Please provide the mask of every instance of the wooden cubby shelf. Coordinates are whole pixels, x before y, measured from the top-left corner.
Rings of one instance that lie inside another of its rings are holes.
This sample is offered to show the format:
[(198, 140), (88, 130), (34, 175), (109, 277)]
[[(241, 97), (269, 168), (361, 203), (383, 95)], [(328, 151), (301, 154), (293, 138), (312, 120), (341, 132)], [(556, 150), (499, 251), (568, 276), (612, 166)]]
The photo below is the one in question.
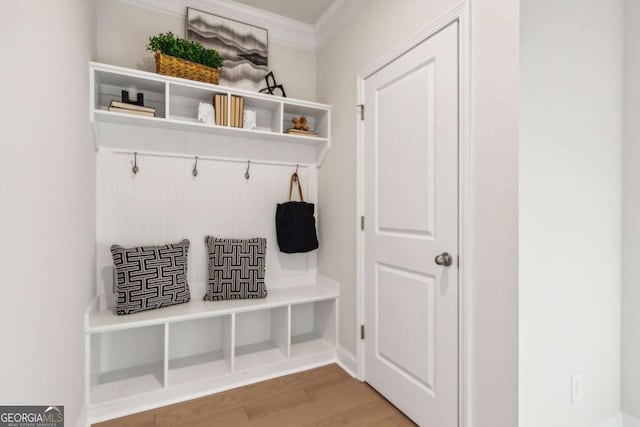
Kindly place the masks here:
[[(313, 102), (273, 96), (166, 76), (148, 72), (98, 63), (90, 63), (90, 119), (94, 126), (94, 133), (97, 145), (106, 147), (206, 155), (223, 155), (228, 157), (277, 162), (287, 162), (320, 165), (330, 147), (330, 106)], [(215, 93), (240, 96), (244, 98), (244, 108), (256, 111), (256, 129), (205, 124), (198, 121), (198, 107), (200, 102), (211, 103)], [(144, 93), (145, 105), (156, 109), (156, 117), (148, 117), (108, 111), (109, 102), (120, 100), (121, 90), (131, 89)], [(291, 117), (305, 115), (311, 128), (318, 136), (300, 136), (283, 133), (291, 126)]]

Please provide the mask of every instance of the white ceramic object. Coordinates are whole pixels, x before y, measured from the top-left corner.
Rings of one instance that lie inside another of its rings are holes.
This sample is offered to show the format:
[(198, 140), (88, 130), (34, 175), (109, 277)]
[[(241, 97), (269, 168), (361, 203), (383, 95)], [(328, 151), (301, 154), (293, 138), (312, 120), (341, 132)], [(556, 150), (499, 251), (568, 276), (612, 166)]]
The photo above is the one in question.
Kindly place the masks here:
[(206, 124), (211, 125), (215, 124), (214, 109), (213, 105), (209, 103), (200, 102), (198, 110), (198, 121)]
[(244, 110), (243, 119), (243, 128), (246, 129), (256, 129), (256, 110), (246, 109)]

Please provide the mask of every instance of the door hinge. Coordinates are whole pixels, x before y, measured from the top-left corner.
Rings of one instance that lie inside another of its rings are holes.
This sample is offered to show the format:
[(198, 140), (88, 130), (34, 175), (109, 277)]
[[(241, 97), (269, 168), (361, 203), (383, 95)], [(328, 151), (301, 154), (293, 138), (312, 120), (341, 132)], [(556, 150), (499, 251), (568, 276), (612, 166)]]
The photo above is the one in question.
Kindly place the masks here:
[(360, 116), (360, 120), (363, 121), (364, 121), (365, 107), (365, 105), (363, 104), (358, 104), (357, 106)]
[(360, 332), (360, 336), (361, 340), (364, 340), (365, 338), (365, 326), (363, 325), (361, 325)]
[(361, 216), (360, 221), (360, 226), (362, 231), (364, 231), (365, 221), (365, 217), (363, 216)]

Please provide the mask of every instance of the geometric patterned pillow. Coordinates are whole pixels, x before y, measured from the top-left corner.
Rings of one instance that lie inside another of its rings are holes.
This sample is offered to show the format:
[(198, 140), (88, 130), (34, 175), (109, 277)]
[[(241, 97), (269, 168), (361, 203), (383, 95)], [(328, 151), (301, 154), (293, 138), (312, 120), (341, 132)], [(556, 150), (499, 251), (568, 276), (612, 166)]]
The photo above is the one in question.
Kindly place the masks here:
[(208, 248), (208, 277), (207, 292), (203, 298), (208, 301), (232, 299), (244, 299), (263, 298), (267, 296), (267, 291), (265, 283), (265, 264), (266, 238), (238, 239), (222, 239), (208, 236), (204, 239)]
[(118, 245), (110, 246), (116, 273), (116, 314), (123, 315), (183, 303), (190, 301), (190, 292), (187, 277), (188, 252), (190, 241), (185, 239), (178, 243), (159, 246), (149, 246), (129, 248), (124, 248)]

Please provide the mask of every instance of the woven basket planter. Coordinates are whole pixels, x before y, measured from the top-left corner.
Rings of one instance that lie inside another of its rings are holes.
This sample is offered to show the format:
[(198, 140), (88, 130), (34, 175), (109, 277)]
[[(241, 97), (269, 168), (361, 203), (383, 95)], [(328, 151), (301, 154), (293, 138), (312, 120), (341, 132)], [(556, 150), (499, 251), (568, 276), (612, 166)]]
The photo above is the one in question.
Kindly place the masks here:
[(163, 54), (157, 50), (155, 54), (156, 64), (156, 72), (160, 74), (214, 84), (218, 84), (219, 80), (219, 68), (212, 68), (207, 66), (171, 56)]

